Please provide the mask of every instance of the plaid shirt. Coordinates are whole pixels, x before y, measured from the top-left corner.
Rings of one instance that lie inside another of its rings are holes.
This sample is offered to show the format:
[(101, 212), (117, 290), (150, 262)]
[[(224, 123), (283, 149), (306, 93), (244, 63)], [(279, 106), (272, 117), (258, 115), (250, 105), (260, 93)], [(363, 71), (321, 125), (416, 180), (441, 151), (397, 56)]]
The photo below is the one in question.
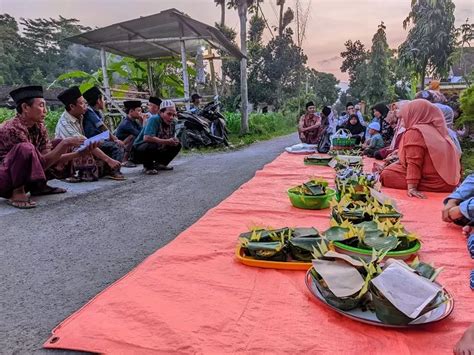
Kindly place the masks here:
[(0, 163), (8, 153), (16, 144), (23, 143), (31, 143), (43, 154), (48, 152), (52, 147), (44, 123), (40, 123), (28, 128), (26, 125), (24, 120), (18, 115), (11, 119), (6, 121), (0, 125)]
[(55, 137), (62, 139), (70, 137), (75, 137), (79, 136), (85, 138), (84, 130), (82, 124), (82, 117), (78, 119), (70, 114), (66, 111), (64, 111), (59, 120), (56, 126), (55, 133)]

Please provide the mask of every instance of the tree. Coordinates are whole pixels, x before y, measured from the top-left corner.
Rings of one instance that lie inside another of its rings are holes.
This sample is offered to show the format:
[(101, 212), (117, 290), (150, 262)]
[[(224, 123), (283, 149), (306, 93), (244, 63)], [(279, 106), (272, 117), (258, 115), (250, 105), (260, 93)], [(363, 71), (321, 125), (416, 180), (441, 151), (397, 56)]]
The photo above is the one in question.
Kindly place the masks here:
[(427, 74), (441, 76), (448, 74), (450, 62), (449, 58), (454, 49), (455, 31), (454, 23), (455, 19), (454, 14), (454, 10), (455, 6), (452, 0), (412, 0), (411, 10), (408, 16), (403, 23), (405, 29), (412, 24), (406, 39), (399, 47), (399, 59), (404, 67), (414, 72), (419, 78), (420, 88), (424, 87), (425, 77)]
[(360, 99), (364, 96), (364, 92), (366, 88), (368, 75), (368, 65), (367, 61), (369, 57), (369, 52), (367, 52), (364, 45), (358, 40), (354, 42), (349, 40), (344, 43), (346, 50), (340, 54), (343, 59), (341, 67), (341, 72), (348, 72), (349, 76), (349, 82), (350, 86), (349, 93), (354, 97)]
[(305, 66), (307, 58), (302, 49), (295, 44), (293, 40), (293, 32), (291, 28), (287, 28), (282, 36), (278, 36), (269, 41), (262, 53), (263, 61), (262, 73), (268, 82), (268, 86), (272, 93), (272, 101), (278, 108), (286, 97), (295, 96), (299, 91), (301, 83), (301, 75), (305, 70)]
[(21, 84), (23, 81), (20, 74), (21, 66), (21, 58), (19, 54), (19, 48), (21, 45), (21, 39), (17, 22), (14, 18), (7, 14), (1, 14), (0, 17), (0, 82), (4, 84)]
[(472, 64), (466, 59), (465, 54), (472, 50), (471, 43), (474, 39), (474, 24), (469, 23), (469, 19), (466, 19), (465, 23), (455, 30), (456, 36), (456, 47), (455, 51), (451, 55), (450, 59), (453, 65), (458, 65), (462, 72), (462, 76), (465, 82), (470, 85), (474, 73), (472, 69)]
[(318, 107), (327, 106), (331, 106), (337, 101), (339, 94), (340, 89), (336, 86), (339, 82), (333, 74), (329, 73), (319, 72), (314, 69), (310, 69), (308, 73), (309, 81), (309, 88), (311, 93), (314, 93), (315, 99), (315, 103)]
[(220, 26), (225, 26), (225, 22), (226, 4), (226, 0), (214, 0), (214, 1), (216, 5), (221, 7), (221, 15)]
[(241, 134), (246, 134), (249, 132), (248, 117), (248, 97), (247, 74), (247, 16), (248, 8), (255, 2), (252, 0), (234, 0), (237, 6), (240, 22), (240, 37), (241, 51), (245, 57), (241, 59), (241, 67), (240, 65), (241, 75), (240, 83), (241, 89)]
[(378, 29), (373, 37), (369, 60), (369, 67), (366, 86), (365, 96), (370, 104), (374, 104), (388, 99), (390, 83), (390, 73), (389, 62), (391, 54), (387, 41), (385, 31), (386, 28), (383, 22), (378, 27)]

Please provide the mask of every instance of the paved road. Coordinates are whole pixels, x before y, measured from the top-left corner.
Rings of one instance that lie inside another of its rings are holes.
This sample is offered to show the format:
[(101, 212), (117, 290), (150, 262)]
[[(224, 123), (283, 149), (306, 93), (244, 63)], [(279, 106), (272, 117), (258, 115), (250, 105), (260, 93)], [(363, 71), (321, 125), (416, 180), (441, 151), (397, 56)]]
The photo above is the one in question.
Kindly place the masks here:
[(41, 208), (26, 211), (8, 210), (0, 215), (0, 354), (15, 354), (41, 353), (46, 354), (69, 353), (41, 350), (41, 346), (55, 326), (102, 290), (128, 272), (154, 251), (165, 245), (254, 175), (257, 170), (280, 154), (284, 147), (297, 142), (297, 135), (293, 135), (255, 144), (242, 150), (202, 155), (186, 155), (176, 160), (174, 172), (164, 172), (157, 176), (144, 176), (135, 171), (126, 182), (107, 183), (91, 192), (75, 193), (69, 199), (63, 196), (40, 200)]

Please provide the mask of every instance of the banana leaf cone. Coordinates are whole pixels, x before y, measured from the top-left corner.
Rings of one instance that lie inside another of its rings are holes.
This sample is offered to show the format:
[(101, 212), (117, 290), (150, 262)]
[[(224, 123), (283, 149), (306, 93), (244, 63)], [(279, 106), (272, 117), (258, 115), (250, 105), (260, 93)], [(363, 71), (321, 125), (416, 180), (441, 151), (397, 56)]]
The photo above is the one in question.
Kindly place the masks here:
[(245, 246), (245, 251), (253, 257), (258, 260), (287, 261), (286, 247), (279, 242), (250, 242)]
[(374, 218), (378, 218), (378, 220), (383, 221), (388, 220), (393, 223), (395, 223), (400, 220), (403, 216), (401, 213), (394, 211), (395, 212), (383, 213), (375, 213)]
[(375, 313), (377, 318), (384, 324), (397, 325), (406, 325), (414, 320), (407, 316), (391, 304), (377, 289), (373, 284), (370, 284), (369, 289), (372, 296), (372, 303), (375, 309)]
[(361, 302), (361, 298), (358, 298), (354, 295), (349, 297), (339, 298), (335, 296), (333, 292), (329, 289), (320, 275), (312, 268), (310, 272), (315, 282), (316, 287), (317, 287), (321, 294), (328, 304), (344, 311), (348, 311), (357, 308)]
[[(375, 309), (375, 313), (378, 319), (383, 323), (393, 325), (407, 325), (415, 319), (410, 318), (400, 311), (389, 302), (377, 289), (373, 284), (370, 284), (369, 291), (372, 296), (372, 305)], [(442, 290), (423, 310), (418, 317), (429, 312), (438, 307), (444, 302), (446, 301), (446, 295)]]
[(301, 237), (297, 238), (293, 238), (288, 241), (290, 252), (291, 257), (295, 260), (301, 261), (310, 262), (313, 258), (312, 254), (313, 248), (317, 248), (319, 243), (321, 243), (322, 239), (321, 237)]

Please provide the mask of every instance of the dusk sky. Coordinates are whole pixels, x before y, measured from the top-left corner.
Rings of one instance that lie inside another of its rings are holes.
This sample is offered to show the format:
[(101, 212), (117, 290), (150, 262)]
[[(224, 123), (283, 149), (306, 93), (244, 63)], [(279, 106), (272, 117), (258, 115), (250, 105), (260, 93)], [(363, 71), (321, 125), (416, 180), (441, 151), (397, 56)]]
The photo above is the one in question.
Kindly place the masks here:
[[(409, 12), (411, 0), (303, 0), (307, 4), (311, 2), (310, 17), (307, 29), (307, 35), (303, 47), (308, 57), (308, 65), (320, 71), (331, 72), (341, 80), (346, 80), (347, 76), (340, 72), (340, 52), (344, 50), (344, 42), (349, 39), (354, 41), (360, 39), (369, 49), (372, 37), (381, 21), (385, 22), (389, 45), (395, 49), (404, 39), (407, 33), (402, 26), (403, 20)], [(47, 0), (0, 0), (0, 12), (9, 14), (17, 18), (57, 17), (61, 15), (68, 18), (78, 18), (82, 24), (94, 27), (100, 27), (127, 20), (156, 13), (171, 8), (175, 8), (202, 22), (213, 24), (220, 19), (220, 8), (216, 7), (213, 0)], [(456, 9), (455, 14), (457, 27), (469, 17), (472, 21), (474, 15), (474, 0), (455, 0)], [(277, 24), (277, 13), (276, 0), (265, 0), (263, 7), (264, 13), (271, 26)], [(237, 29), (239, 25), (237, 11), (227, 10), (227, 25)], [(294, 6), (295, 0), (287, 0), (287, 5)], [(269, 39), (270, 35), (267, 29), (265, 37)]]

